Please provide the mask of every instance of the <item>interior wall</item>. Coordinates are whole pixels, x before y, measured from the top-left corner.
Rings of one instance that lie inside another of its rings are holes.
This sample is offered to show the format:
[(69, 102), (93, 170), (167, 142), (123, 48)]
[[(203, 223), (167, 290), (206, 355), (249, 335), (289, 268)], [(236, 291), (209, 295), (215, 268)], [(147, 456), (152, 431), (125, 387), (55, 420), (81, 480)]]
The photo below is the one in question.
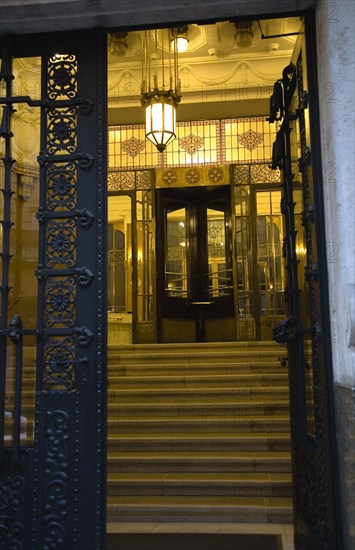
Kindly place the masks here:
[[(269, 98), (263, 98), (263, 99), (239, 101), (234, 103), (232, 108), (232, 102), (208, 102), (208, 118), (224, 119), (243, 116), (248, 117), (269, 115)], [(134, 107), (128, 107), (124, 109), (120, 108), (109, 108), (108, 113), (108, 125), (131, 124), (143, 124), (145, 121), (145, 110)], [(206, 103), (182, 104), (177, 107), (177, 122), (196, 120), (201, 120), (206, 119)], [(270, 85), (270, 96), (273, 91)]]

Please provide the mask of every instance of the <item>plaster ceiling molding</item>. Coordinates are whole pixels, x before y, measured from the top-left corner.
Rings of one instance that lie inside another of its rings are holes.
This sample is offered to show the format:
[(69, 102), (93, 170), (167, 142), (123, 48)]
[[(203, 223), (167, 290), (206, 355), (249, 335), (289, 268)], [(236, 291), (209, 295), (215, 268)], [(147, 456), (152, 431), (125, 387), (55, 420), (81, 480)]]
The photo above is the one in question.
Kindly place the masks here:
[(115, 74), (115, 78), (113, 81), (113, 75), (109, 73), (108, 92), (108, 97), (110, 102), (125, 103), (132, 101), (139, 101), (141, 92), (141, 79), (140, 72), (124, 69)]
[[(40, 58), (14, 58), (13, 67), (13, 72), (14, 78), (12, 86), (13, 94), (19, 96), (29, 96), (33, 99), (41, 99), (41, 62)], [(37, 108), (38, 112), (39, 108)]]
[[(124, 52), (124, 57), (128, 60), (132, 61), (132, 59), (141, 54), (142, 50), (142, 32), (138, 31), (130, 31), (123, 39), (127, 47)], [(120, 59), (117, 58), (121, 56), (114, 55), (109, 47), (108, 52), (108, 57), (109, 63), (119, 63), (122, 59), (123, 55)], [(111, 34), (108, 34), (108, 42), (110, 45), (111, 38)]]
[[(264, 20), (260, 21), (264, 38), (262, 38), (258, 20), (253, 20), (251, 30), (253, 34), (251, 45), (244, 49), (244, 52), (252, 52), (260, 54), (270, 52), (270, 44), (276, 41), (272, 38), (268, 39), (267, 36), (272, 35), (280, 35), (289, 33), (298, 32), (302, 23), (301, 18), (297, 16), (293, 18)], [(225, 47), (241, 51), (236, 42), (235, 36), (237, 31), (234, 22), (222, 22), (218, 27), (219, 39), (222, 51)], [(297, 38), (296, 34), (293, 36), (280, 36), (278, 39), (278, 50), (283, 51), (292, 50)]]
[(13, 115), (13, 127), (12, 129), (15, 137), (12, 142), (13, 148), (13, 157), (20, 163), (25, 163), (36, 164), (40, 146), (40, 130), (39, 126), (40, 122), (40, 113), (39, 109), (29, 107), (24, 104), (16, 104), (16, 110)]
[(217, 69), (226, 69), (225, 65), (217, 67), (213, 63), (203, 72), (190, 65), (184, 65), (180, 70), (180, 76), (182, 88), (182, 103), (192, 103), (200, 101), (208, 102), (221, 101), (255, 100), (271, 96), (271, 87), (281, 72), (281, 70), (284, 66), (284, 60), (280, 65), (280, 71), (276, 73), (269, 73), (263, 72), (257, 68), (252, 63), (243, 61), (231, 64), (229, 62), (229, 70), (223, 74), (218, 74)]
[(31, 107), (23, 103), (19, 103), (16, 105), (16, 109), (13, 114), (14, 121), (18, 120), (24, 123), (33, 126), (31, 127), (39, 126), (40, 120), (40, 110), (37, 108)]
[[(280, 73), (266, 73), (257, 69), (254, 64), (247, 61), (239, 62), (233, 64), (231, 69), (226, 73), (220, 76), (218, 76), (217, 66), (216, 68), (214, 62), (209, 66), (204, 74), (196, 70), (192, 65), (185, 65), (181, 67), (179, 72), (181, 80), (182, 88), (184, 87), (184, 79), (186, 79), (187, 75), (191, 75), (195, 80), (201, 84), (215, 85), (227, 83), (231, 81), (236, 82), (235, 76), (240, 72), (239, 82), (246, 83), (249, 81), (248, 76), (248, 71), (255, 77), (264, 82), (275, 82), (279, 77)], [(190, 81), (188, 86), (191, 86)]]

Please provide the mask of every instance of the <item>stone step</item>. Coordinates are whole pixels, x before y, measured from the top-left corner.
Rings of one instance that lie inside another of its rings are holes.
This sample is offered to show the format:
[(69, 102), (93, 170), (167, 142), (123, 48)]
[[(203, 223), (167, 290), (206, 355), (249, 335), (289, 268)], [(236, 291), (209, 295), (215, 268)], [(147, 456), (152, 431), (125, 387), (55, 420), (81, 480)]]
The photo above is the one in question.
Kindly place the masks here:
[(170, 388), (166, 388), (154, 389), (150, 388), (132, 389), (110, 389), (108, 395), (108, 403), (131, 403), (166, 402), (168, 400), (172, 402), (195, 402), (218, 403), (227, 401), (240, 402), (245, 402), (245, 400), (256, 401), (284, 401), (288, 398), (289, 391), (287, 386), (279, 387), (269, 387), (265, 386), (261, 387), (246, 387), (248, 386), (233, 388), (228, 387), (222, 388), (206, 388), (203, 386), (198, 387)]
[(285, 348), (273, 343), (255, 343), (148, 345), (127, 346), (109, 351), (108, 428), (108, 521), (161, 522), (274, 522), (289, 523), (292, 519), (288, 370), (281, 366), (279, 358), (286, 356)]
[(110, 452), (108, 456), (108, 470), (109, 474), (115, 472), (162, 472), (166, 473), (173, 472), (233, 472), (237, 473), (246, 472), (259, 472), (272, 473), (277, 472), (290, 473), (291, 466), (290, 457), (290, 453), (286, 452), (208, 452), (177, 452), (173, 453), (160, 451), (159, 453), (139, 452), (120, 453), (118, 452), (114, 453)]
[(160, 496), (147, 496), (143, 497), (131, 496), (114, 497), (110, 496), (108, 500), (107, 522), (124, 521), (182, 522), (245, 523), (274, 523), (287, 524), (292, 523), (292, 499), (285, 497), (218, 497), (208, 496), (204, 497), (202, 503), (200, 497), (165, 497), (163, 504)]
[(218, 352), (229, 351), (239, 351), (251, 353), (262, 351), (268, 351), (277, 352), (286, 351), (286, 346), (281, 345), (271, 340), (269, 341), (256, 341), (234, 342), (204, 342), (200, 343), (196, 342), (178, 343), (140, 344), (128, 344), (108, 346), (108, 357), (118, 353), (125, 354), (144, 353), (154, 355), (164, 355), (165, 353), (180, 352), (186, 352), (191, 353), (200, 351), (205, 352), (209, 352), (214, 351)]
[(108, 451), (111, 452), (167, 452), (219, 452), (248, 451), (252, 452), (257, 451), (279, 451), (288, 452), (290, 449), (290, 438), (289, 433), (243, 433), (239, 434), (231, 433), (224, 434), (218, 433), (201, 433), (196, 432), (188, 434), (168, 434), (154, 433), (134, 435), (128, 434), (113, 435), (109, 434), (108, 441)]
[(261, 386), (282, 386), (287, 387), (287, 373), (274, 374), (256, 373), (254, 374), (216, 374), (194, 375), (190, 374), (181, 376), (174, 375), (164, 376), (124, 376), (116, 377), (110, 376), (109, 381), (109, 388), (134, 388), (136, 389), (149, 387), (153, 388), (164, 388), (173, 386), (174, 390), (186, 387), (202, 387), (207, 388), (211, 387), (215, 388), (224, 387), (242, 387), (246, 385)]
[(251, 362), (242, 361), (238, 362), (224, 362), (216, 363), (212, 362), (190, 363), (177, 363), (173, 364), (155, 363), (157, 364), (150, 363), (115, 364), (110, 364), (108, 368), (109, 377), (122, 376), (151, 376), (159, 377), (161, 376), (192, 375), (241, 374), (287, 374), (287, 368), (281, 367), (279, 361), (257, 361)]
[(242, 401), (238, 403), (233, 401), (221, 403), (205, 403), (191, 402), (177, 403), (172, 400), (170, 402), (154, 403), (156, 402), (122, 403), (109, 403), (108, 408), (108, 415), (111, 420), (128, 419), (154, 419), (162, 417), (169, 418), (181, 418), (193, 416), (196, 419), (207, 419), (210, 417), (217, 417), (222, 419), (227, 417), (236, 419), (244, 416), (261, 417), (264, 415), (271, 416), (289, 416), (289, 400), (271, 402), (271, 403), (260, 401)]
[(255, 363), (272, 362), (277, 365), (278, 357), (286, 357), (285, 352), (275, 354), (275, 352), (266, 350), (253, 353), (246, 351), (237, 352), (233, 350), (220, 352), (203, 350), (195, 352), (191, 351), (182, 352), (177, 350), (174, 352), (169, 352), (159, 355), (148, 353), (120, 353), (122, 352), (111, 353), (108, 358), (109, 365), (153, 364), (151, 365), (160, 364), (184, 364), (207, 363), (224, 364), (230, 362), (235, 363), (240, 362), (252, 364)]
[[(280, 363), (274, 361), (260, 362), (255, 362), (211, 363), (182, 363), (173, 365), (161, 364), (149, 364), (109, 365), (108, 378), (114, 380), (118, 377), (125, 377), (134, 378), (149, 377), (153, 379), (160, 378), (169, 378), (189, 376), (245, 376), (272, 376), (276, 377), (287, 378), (288, 373), (286, 368), (280, 366)], [(35, 369), (23, 369), (23, 388), (35, 388)], [(7, 372), (6, 382), (7, 388), (11, 389), (15, 382), (13, 368)]]
[(275, 431), (288, 433), (290, 427), (289, 418), (285, 417), (273, 417), (252, 418), (246, 417), (236, 419), (234, 418), (215, 418), (197, 419), (193, 418), (165, 419), (160, 417), (155, 419), (143, 419), (133, 420), (129, 419), (121, 420), (108, 419), (108, 430), (110, 434), (145, 434), (150, 433), (171, 434), (171, 435), (184, 433), (185, 434), (197, 433), (220, 432), (220, 433), (271, 432)]
[(225, 497), (246, 496), (261, 496), (290, 497), (292, 492), (291, 474), (283, 473), (272, 474), (262, 473), (220, 473), (216, 472), (212, 473), (181, 472), (167, 473), (136, 473), (111, 473), (108, 478), (107, 494), (114, 497), (131, 496), (160, 496), (164, 498), (168, 496), (197, 496), (203, 498), (207, 496)]

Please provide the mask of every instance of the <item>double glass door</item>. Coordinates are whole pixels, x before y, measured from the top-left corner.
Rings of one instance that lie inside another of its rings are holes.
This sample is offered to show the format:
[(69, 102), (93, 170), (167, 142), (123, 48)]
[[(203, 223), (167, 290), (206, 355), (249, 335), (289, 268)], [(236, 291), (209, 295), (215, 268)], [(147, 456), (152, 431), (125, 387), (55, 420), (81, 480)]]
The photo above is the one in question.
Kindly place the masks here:
[(157, 202), (158, 211), (157, 220), (158, 294), (158, 311), (161, 318), (195, 319), (195, 336), (197, 340), (204, 340), (204, 322), (206, 318), (215, 318), (230, 317), (234, 314), (232, 255), (232, 244), (230, 190), (228, 186), (180, 189), (166, 189), (158, 191)]

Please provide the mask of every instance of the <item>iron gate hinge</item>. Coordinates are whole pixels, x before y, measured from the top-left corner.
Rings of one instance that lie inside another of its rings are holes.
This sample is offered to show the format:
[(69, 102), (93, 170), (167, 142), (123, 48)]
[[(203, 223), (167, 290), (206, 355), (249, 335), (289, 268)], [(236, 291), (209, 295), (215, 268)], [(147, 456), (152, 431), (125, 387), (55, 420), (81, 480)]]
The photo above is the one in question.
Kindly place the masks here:
[(63, 100), (57, 100), (53, 101), (45, 99), (46, 100), (34, 100), (29, 96), (11, 96), (7, 97), (0, 97), (0, 105), (10, 106), (13, 104), (26, 104), (31, 107), (59, 108), (64, 107), (78, 107), (78, 111), (82, 114), (86, 115), (90, 114), (92, 110), (94, 105), (92, 101), (88, 98), (82, 98)]
[(56, 162), (57, 163), (66, 163), (71, 161), (75, 162), (77, 161), (81, 169), (88, 171), (90, 170), (94, 162), (94, 158), (90, 154), (85, 151), (72, 154), (53, 155), (49, 155), (45, 152), (41, 151), (37, 158), (39, 164), (42, 168), (46, 163)]
[(94, 275), (90, 269), (85, 266), (73, 268), (63, 269), (49, 269), (39, 268), (35, 273), (39, 280), (44, 279), (49, 277), (68, 276), (77, 276), (77, 279), (80, 285), (84, 287), (88, 287), (92, 281), (94, 277)]
[(29, 335), (32, 336), (49, 336), (72, 335), (76, 335), (78, 344), (83, 347), (87, 347), (91, 342), (94, 335), (87, 327), (81, 326), (68, 329), (60, 329), (62, 330), (54, 329), (27, 329), (23, 328), (23, 324), (19, 315), (15, 314), (10, 321), (8, 329), (4, 329), (0, 330), (0, 335), (5, 335), (9, 337), (12, 343), (18, 344), (23, 336)]
[(41, 209), (35, 214), (39, 222), (42, 222), (48, 219), (55, 220), (57, 219), (78, 218), (80, 226), (84, 228), (90, 227), (94, 220), (94, 216), (91, 212), (84, 208), (85, 209), (77, 209), (69, 211), (59, 212), (49, 212)]

